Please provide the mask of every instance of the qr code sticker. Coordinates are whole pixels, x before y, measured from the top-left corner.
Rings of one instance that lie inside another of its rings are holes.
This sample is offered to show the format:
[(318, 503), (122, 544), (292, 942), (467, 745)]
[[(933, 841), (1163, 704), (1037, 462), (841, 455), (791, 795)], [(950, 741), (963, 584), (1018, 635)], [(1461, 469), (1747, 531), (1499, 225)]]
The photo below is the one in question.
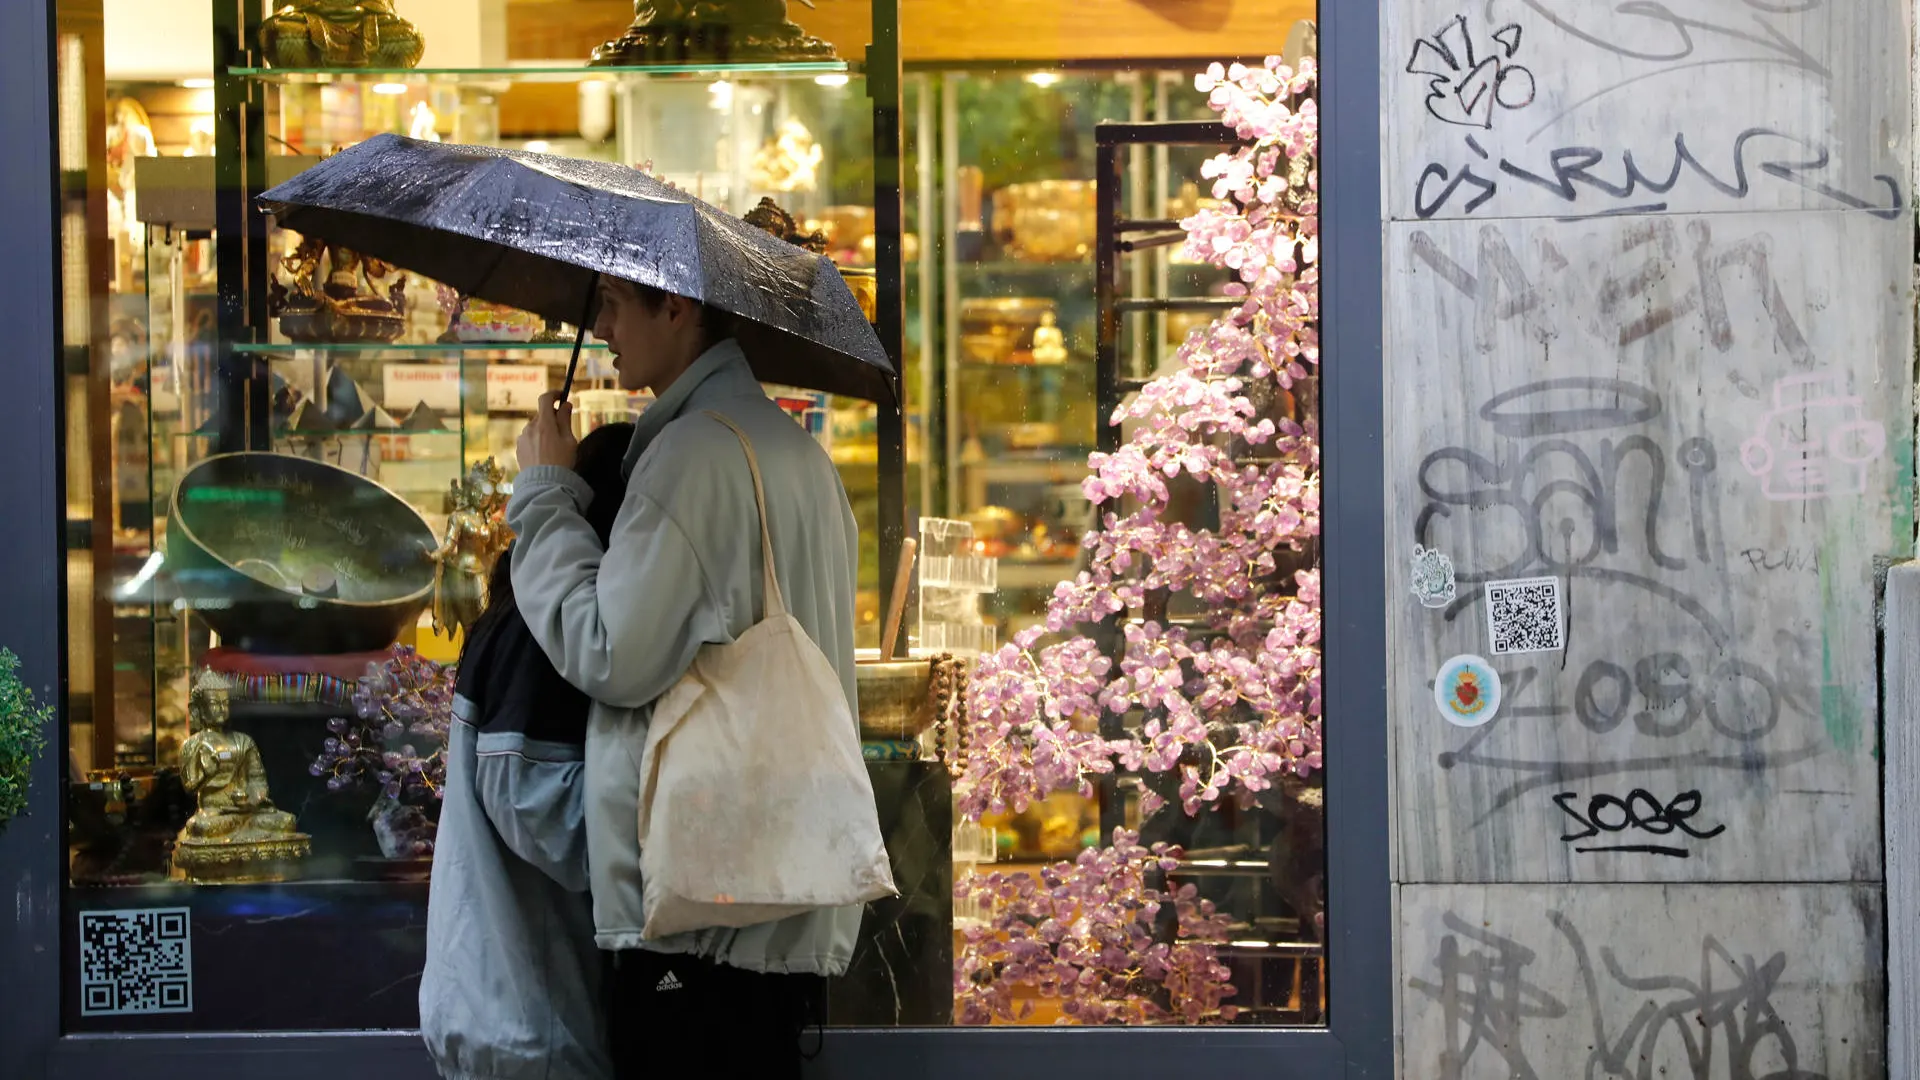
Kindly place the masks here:
[(106, 1016), (182, 1013), (192, 1012), (190, 928), (189, 908), (156, 908), (83, 912), (79, 915), (82, 1016)]
[(1565, 647), (1564, 627), (1560, 583), (1556, 577), (1489, 582), (1486, 587), (1488, 619), (1492, 653), (1496, 655), (1557, 651)]

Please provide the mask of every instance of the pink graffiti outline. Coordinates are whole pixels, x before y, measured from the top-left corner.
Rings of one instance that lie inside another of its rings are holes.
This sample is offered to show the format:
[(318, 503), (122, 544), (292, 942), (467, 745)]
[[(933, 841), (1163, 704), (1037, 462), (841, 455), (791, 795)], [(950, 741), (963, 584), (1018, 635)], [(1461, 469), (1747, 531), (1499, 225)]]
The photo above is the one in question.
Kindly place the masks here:
[[(1783, 377), (1773, 387), (1773, 407), (1758, 420), (1755, 433), (1740, 445), (1742, 466), (1762, 482), (1762, 496), (1770, 501), (1816, 501), (1835, 495), (1860, 495), (1867, 490), (1866, 466), (1884, 456), (1887, 436), (1882, 422), (1862, 418), (1863, 398), (1843, 394), (1842, 376), (1829, 372)], [(1851, 418), (1802, 442), (1791, 440), (1789, 418), (1796, 414), (1812, 436), (1814, 409), (1839, 409)], [(1792, 401), (1793, 391), (1810, 390), (1797, 404)]]

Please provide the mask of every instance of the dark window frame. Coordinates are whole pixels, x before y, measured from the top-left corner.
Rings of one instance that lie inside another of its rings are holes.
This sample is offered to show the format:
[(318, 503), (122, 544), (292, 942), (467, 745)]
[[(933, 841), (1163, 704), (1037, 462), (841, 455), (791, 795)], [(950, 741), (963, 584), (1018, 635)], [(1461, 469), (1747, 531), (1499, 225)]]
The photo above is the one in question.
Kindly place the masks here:
[[(1320, 11), (1322, 154), (1323, 510), (1326, 530), (1340, 541), (1325, 547), (1325, 674), (1331, 1023), (1326, 1029), (973, 1029), (835, 1030), (816, 1072), (824, 1076), (1136, 1075), (1203, 1064), (1262, 1076), (1390, 1078), (1393, 1070), (1393, 920), (1389, 856), (1383, 466), (1380, 20), (1377, 0), (1341, 0)], [(0, 217), (0, 318), (13, 346), (0, 369), (0, 401), (17, 403), (0, 433), (0, 459), (10, 464), (7, 513), (0, 515), (0, 558), (8, 584), (0, 604), (0, 642), (21, 656), (24, 676), (36, 689), (65, 685), (63, 526), (57, 219), (32, 210), (56, 207), (53, 0), (0, 2), (0, 40), (16, 43), (9, 63), (1, 66), (0, 194), (15, 213)], [(62, 794), (67, 734), (63, 722), (35, 771), (30, 812), (0, 834), (0, 899), (12, 912), (0, 922), (0, 1077), (77, 1080), (136, 1072), (150, 1080), (194, 1080), (214, 1072), (319, 1080), (345, 1075), (431, 1078), (434, 1070), (413, 1032), (60, 1035), (61, 999), (75, 990), (60, 969), (64, 854)]]

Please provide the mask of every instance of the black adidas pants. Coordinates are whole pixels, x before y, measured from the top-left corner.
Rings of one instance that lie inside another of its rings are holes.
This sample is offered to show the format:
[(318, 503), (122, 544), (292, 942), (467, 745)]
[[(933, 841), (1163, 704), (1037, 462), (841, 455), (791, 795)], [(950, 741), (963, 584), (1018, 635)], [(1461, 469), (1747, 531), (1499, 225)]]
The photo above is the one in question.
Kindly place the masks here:
[(824, 1017), (825, 980), (817, 976), (760, 974), (696, 958), (634, 950), (609, 953), (608, 988), (609, 1028), (615, 1080), (659, 1080), (668, 1061), (685, 1061), (692, 1067), (681, 1075), (727, 1080), (798, 1080), (804, 1060), (817, 1054)]

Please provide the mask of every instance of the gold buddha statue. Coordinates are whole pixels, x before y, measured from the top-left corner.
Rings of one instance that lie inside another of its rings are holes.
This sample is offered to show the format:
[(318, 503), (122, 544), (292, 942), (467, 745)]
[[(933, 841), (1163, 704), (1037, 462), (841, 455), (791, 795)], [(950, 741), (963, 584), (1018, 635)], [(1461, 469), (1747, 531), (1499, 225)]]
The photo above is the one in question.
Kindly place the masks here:
[(513, 538), (500, 516), (508, 495), (503, 472), (492, 457), (473, 465), (466, 478), (453, 480), (447, 499), (447, 525), (442, 545), (431, 554), (436, 564), (433, 624), (435, 633), (453, 639), (456, 632), (467, 632), (486, 606), (486, 584), (495, 560)]
[(278, 881), (284, 879), (287, 863), (310, 853), (310, 837), (298, 831), (294, 816), (273, 806), (257, 746), (249, 736), (228, 729), (230, 683), (216, 672), (205, 670), (190, 692), (188, 707), (194, 730), (181, 746), (181, 780), (188, 793), (197, 799), (197, 809), (176, 837), (172, 861), (180, 877), (201, 883)]
[(424, 42), (414, 25), (394, 12), (391, 0), (290, 0), (264, 19), (259, 35), (266, 60), (274, 67), (288, 68), (367, 67), (379, 69), (413, 68), (424, 54)]
[(1041, 325), (1034, 329), (1031, 353), (1034, 363), (1038, 365), (1055, 365), (1064, 364), (1068, 358), (1064, 335), (1058, 326), (1054, 313), (1050, 310), (1043, 313)]

